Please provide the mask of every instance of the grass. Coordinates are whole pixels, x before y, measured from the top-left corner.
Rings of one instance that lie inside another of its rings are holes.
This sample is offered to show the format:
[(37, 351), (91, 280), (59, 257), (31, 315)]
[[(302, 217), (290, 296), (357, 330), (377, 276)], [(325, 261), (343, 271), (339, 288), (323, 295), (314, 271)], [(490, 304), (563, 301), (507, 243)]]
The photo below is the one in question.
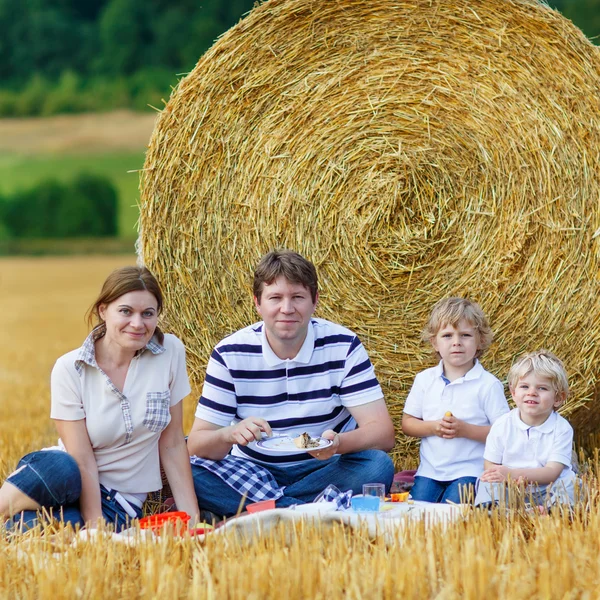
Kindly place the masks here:
[(131, 240), (137, 238), (136, 224), (139, 215), (137, 206), (139, 174), (133, 171), (143, 167), (145, 149), (154, 126), (155, 114), (144, 114), (121, 110), (108, 113), (96, 114), (62, 115), (46, 118), (0, 119), (0, 194), (8, 194), (20, 189), (32, 187), (42, 180), (54, 177), (65, 184), (83, 171), (109, 178), (118, 190), (120, 202), (119, 217), (119, 237)]
[(9, 194), (21, 189), (28, 189), (43, 180), (53, 178), (63, 182), (68, 182), (81, 172), (85, 172), (106, 177), (115, 185), (119, 195), (119, 237), (132, 239), (137, 237), (136, 225), (139, 213), (137, 204), (139, 197), (138, 187), (139, 177), (137, 172), (132, 173), (128, 171), (140, 169), (143, 165), (144, 157), (143, 151), (129, 152), (119, 152), (88, 154), (60, 154), (56, 155), (46, 154), (34, 155), (4, 154), (0, 155), (0, 194)]

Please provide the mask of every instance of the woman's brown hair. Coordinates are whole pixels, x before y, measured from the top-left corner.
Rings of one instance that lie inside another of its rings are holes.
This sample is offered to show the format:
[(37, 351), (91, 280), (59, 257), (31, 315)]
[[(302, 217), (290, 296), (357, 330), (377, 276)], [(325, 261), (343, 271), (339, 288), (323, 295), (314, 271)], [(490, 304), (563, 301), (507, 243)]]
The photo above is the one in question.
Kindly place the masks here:
[[(145, 267), (127, 266), (115, 270), (106, 278), (99, 295), (88, 311), (87, 316), (88, 324), (92, 325), (96, 321), (94, 329), (101, 328), (105, 325), (99, 313), (100, 305), (107, 305), (123, 295), (135, 291), (149, 291), (157, 300), (157, 314), (161, 314), (163, 307), (163, 296), (158, 282), (152, 273)], [(164, 334), (157, 325), (154, 335), (162, 345), (164, 338)]]

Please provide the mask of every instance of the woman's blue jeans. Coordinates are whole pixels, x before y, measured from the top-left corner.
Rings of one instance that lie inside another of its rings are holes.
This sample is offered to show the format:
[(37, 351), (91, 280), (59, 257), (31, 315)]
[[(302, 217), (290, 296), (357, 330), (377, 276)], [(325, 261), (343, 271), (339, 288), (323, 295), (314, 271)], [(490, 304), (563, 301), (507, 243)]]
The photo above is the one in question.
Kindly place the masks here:
[(454, 480), (446, 481), (440, 481), (421, 476), (416, 476), (414, 485), (410, 492), (411, 498), (414, 500), (441, 503), (449, 502), (454, 503), (466, 502), (472, 503), (474, 496), (474, 488), (477, 477), (462, 477)]
[[(280, 508), (312, 502), (329, 484), (336, 485), (342, 492), (351, 489), (354, 494), (362, 493), (362, 484), (370, 482), (384, 483), (388, 492), (392, 482), (394, 473), (393, 462), (385, 452), (378, 450), (368, 450), (360, 452), (334, 456), (326, 461), (310, 460), (296, 465), (281, 467), (272, 465), (267, 467), (281, 488), (285, 486), (284, 495), (276, 501), (276, 506)], [(196, 494), (201, 509), (208, 510), (218, 515), (228, 517), (236, 514), (243, 500), (242, 496), (216, 475), (201, 467), (192, 465), (192, 472)]]
[[(27, 510), (13, 516), (13, 528), (29, 529), (38, 523), (53, 518), (72, 525), (81, 527), (85, 524), (79, 508), (79, 500), (81, 493), (81, 475), (76, 461), (66, 452), (57, 450), (31, 452), (20, 460), (16, 469), (6, 480), (42, 506), (41, 510)], [(131, 518), (115, 498), (115, 491), (108, 491), (104, 486), (100, 486), (103, 517), (107, 523), (114, 525), (117, 531), (128, 527)], [(132, 507), (138, 513), (138, 518), (142, 516), (142, 511), (133, 505)]]

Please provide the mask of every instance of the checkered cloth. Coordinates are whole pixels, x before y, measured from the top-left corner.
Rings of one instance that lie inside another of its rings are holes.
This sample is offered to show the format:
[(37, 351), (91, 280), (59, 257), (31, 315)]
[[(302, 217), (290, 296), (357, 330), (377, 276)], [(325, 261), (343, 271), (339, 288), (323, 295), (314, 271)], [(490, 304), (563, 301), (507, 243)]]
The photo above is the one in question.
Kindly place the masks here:
[(277, 499), (283, 496), (284, 492), (270, 472), (264, 467), (240, 457), (228, 456), (221, 460), (215, 461), (198, 457), (193, 455), (190, 460), (191, 464), (208, 470), (221, 478), (224, 482), (241, 495), (246, 497), (250, 502), (259, 502), (264, 500)]
[(345, 492), (341, 492), (335, 485), (328, 485), (317, 498), (315, 502), (335, 502), (336, 506), (336, 510), (343, 510), (351, 508), (351, 499), (353, 494), (352, 490), (348, 490)]
[(146, 413), (143, 423), (151, 432), (161, 432), (168, 423), (170, 415), (170, 391), (164, 392), (147, 392)]

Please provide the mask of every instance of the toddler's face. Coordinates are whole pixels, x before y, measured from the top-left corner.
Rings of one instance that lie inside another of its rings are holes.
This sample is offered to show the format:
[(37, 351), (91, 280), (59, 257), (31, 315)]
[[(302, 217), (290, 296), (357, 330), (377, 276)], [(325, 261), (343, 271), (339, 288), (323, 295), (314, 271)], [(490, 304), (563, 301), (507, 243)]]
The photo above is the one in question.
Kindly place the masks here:
[(511, 393), (520, 412), (521, 420), (528, 425), (535, 426), (543, 424), (554, 410), (562, 404), (563, 399), (553, 388), (551, 380), (547, 377), (532, 372), (520, 379), (519, 379), (514, 389), (511, 388)]
[(459, 322), (457, 326), (447, 325), (443, 325), (432, 340), (432, 344), (443, 360), (445, 369), (451, 369), (462, 374), (466, 374), (473, 366), (475, 357), (479, 349), (479, 335), (476, 329), (467, 321), (463, 319)]

